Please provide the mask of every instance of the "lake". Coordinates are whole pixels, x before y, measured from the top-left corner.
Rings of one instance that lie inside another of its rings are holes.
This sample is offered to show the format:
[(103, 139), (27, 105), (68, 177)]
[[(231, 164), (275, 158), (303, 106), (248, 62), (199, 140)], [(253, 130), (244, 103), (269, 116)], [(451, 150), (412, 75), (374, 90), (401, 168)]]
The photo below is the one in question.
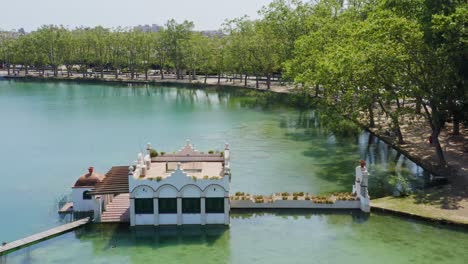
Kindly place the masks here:
[[(285, 191), (301, 191), (317, 194), (350, 191), (354, 180), (353, 171), (361, 158), (369, 162), (371, 197), (395, 194), (404, 183), (414, 188), (422, 188), (430, 183), (428, 173), (384, 143), (364, 132), (352, 137), (335, 136), (320, 124), (320, 109), (300, 109), (289, 106), (287, 95), (274, 95), (239, 89), (200, 89), (188, 88), (67, 83), (61, 82), (25, 82), (1, 80), (0, 85), (0, 117), (3, 123), (0, 133), (0, 157), (4, 170), (0, 187), (0, 203), (1, 213), (0, 241), (11, 241), (61, 224), (66, 220), (57, 216), (58, 203), (69, 196), (70, 188), (89, 166), (94, 166), (96, 171), (104, 173), (113, 165), (131, 165), (148, 141), (159, 151), (172, 152), (185, 145), (185, 139), (191, 139), (198, 150), (221, 150), (226, 142), (230, 142), (232, 155), (232, 192), (240, 191), (257, 194)], [(256, 214), (240, 213), (233, 214), (230, 228), (137, 229), (132, 231), (128, 227), (106, 226), (87, 227), (19, 251), (5, 257), (6, 263), (61, 263), (65, 262), (116, 263), (140, 262), (153, 259), (175, 263), (188, 261), (210, 263), (311, 263), (328, 263), (332, 262), (369, 263), (379, 257), (379, 261), (397, 263), (422, 263), (433, 262), (460, 263), (468, 258), (468, 233), (374, 213), (370, 217), (354, 212), (326, 214), (321, 213), (293, 212), (288, 215), (273, 213)]]

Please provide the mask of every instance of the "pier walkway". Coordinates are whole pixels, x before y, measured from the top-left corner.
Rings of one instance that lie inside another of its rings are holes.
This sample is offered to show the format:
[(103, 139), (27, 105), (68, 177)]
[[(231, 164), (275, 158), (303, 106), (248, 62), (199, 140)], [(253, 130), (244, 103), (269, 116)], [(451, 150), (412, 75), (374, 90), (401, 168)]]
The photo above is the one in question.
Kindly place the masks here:
[(85, 225), (90, 222), (90, 218), (88, 217), (83, 219), (82, 219), (66, 224), (62, 225), (40, 233), (21, 239), (12, 242), (0, 247), (0, 256), (21, 248), (31, 244), (46, 240), (55, 236), (72, 230)]

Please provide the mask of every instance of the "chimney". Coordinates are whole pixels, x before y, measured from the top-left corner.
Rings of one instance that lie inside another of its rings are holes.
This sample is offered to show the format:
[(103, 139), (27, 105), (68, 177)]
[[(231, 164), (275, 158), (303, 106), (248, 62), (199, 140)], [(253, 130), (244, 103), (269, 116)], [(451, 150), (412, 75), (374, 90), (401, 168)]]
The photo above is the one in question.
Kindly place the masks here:
[(94, 169), (95, 168), (91, 166), (91, 167), (88, 168), (88, 171), (90, 175), (93, 173)]

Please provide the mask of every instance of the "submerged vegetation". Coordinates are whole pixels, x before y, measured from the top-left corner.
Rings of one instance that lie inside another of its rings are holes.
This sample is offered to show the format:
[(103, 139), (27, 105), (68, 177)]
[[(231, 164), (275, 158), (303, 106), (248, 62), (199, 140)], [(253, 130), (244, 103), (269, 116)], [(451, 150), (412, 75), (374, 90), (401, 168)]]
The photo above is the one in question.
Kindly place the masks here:
[[(327, 116), (344, 115), (351, 120), (365, 120), (367, 126), (374, 128), (376, 115), (384, 115), (389, 127), (388, 133), (394, 135), (400, 144), (406, 142), (400, 128), (415, 118), (424, 117), (432, 132), (431, 138), (441, 165), (447, 164), (439, 140), (439, 134), (447, 122), (453, 122), (453, 134), (459, 134), (460, 123), (468, 121), (466, 77), (468, 65), (467, 34), (465, 29), (468, 7), (467, 1), (405, 0), (362, 0), (352, 1), (330, 0), (309, 1), (291, 0), (277, 0), (258, 11), (262, 19), (254, 20), (244, 17), (226, 21), (219, 34), (209, 35), (194, 31), (194, 24), (188, 20), (180, 23), (170, 19), (159, 32), (146, 32), (124, 28), (109, 29), (101, 27), (68, 29), (62, 26), (46, 25), (30, 33), (15, 34), (4, 32), (0, 34), (0, 61), (10, 74), (22, 70), (27, 75), (30, 68), (39, 71), (51, 70), (56, 78), (63, 69), (69, 77), (77, 72), (84, 77), (104, 78), (107, 73), (119, 78), (123, 72), (132, 80), (143, 73), (146, 80), (150, 74), (165, 80), (165, 74), (173, 73), (177, 79), (188, 78), (191, 82), (202, 75), (205, 83), (209, 75), (217, 77), (218, 84), (224, 76), (232, 82), (247, 85), (248, 76), (255, 78), (257, 89), (262, 81), (269, 89), (273, 80), (278, 83), (293, 82), (298, 89), (295, 99), (298, 105), (308, 104), (311, 97), (317, 97), (334, 111)], [(355, 133), (356, 127), (350, 120), (343, 119), (338, 122), (330, 122), (329, 127), (333, 132), (345, 135)]]

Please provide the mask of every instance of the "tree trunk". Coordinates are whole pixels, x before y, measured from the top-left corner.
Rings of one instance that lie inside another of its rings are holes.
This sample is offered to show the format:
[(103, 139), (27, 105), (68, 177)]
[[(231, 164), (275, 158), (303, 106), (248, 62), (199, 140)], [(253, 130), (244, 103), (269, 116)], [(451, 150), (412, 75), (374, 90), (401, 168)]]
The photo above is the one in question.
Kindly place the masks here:
[(7, 64), (7, 74), (10, 75), (10, 64)]
[(372, 103), (368, 106), (369, 118), (369, 127), (371, 128), (375, 127), (374, 118), (373, 102), (370, 102)]
[(257, 74), (256, 76), (256, 87), (258, 90), (259, 86), (259, 79)]
[(460, 135), (460, 120), (457, 115), (458, 114), (454, 114), (453, 119), (453, 129), (452, 134), (455, 135)]
[(196, 77), (196, 71), (194, 67), (192, 74), (192, 79), (194, 80), (198, 79)]
[(218, 73), (218, 79), (217, 84), (220, 85), (221, 73)]
[(318, 97), (319, 95), (319, 86), (317, 83), (315, 86), (315, 97)]
[(25, 75), (28, 75), (28, 65), (25, 65)]
[(270, 90), (271, 86), (271, 74), (267, 74), (267, 89)]
[(416, 107), (415, 107), (417, 115), (418, 114), (420, 114), (422, 109), (421, 103), (421, 99), (420, 98), (416, 98)]
[(443, 151), (439, 140), (440, 128), (436, 128), (433, 132), (432, 136), (433, 142), (434, 145), (436, 149), (436, 153), (440, 163), (442, 166), (446, 166), (447, 165)]
[(244, 87), (247, 87), (247, 82), (248, 76), (249, 75), (245, 74), (244, 79)]
[(148, 69), (145, 69), (145, 80), (148, 80)]
[(119, 74), (119, 70), (117, 67), (115, 70), (115, 79), (118, 79)]
[(209, 74), (205, 73), (204, 84), (208, 83), (207, 82), (207, 79), (208, 75)]
[(431, 110), (433, 111), (429, 112), (429, 111), (426, 104), (423, 104), (424, 110), (426, 114), (426, 116), (432, 130), (432, 142), (436, 149), (436, 153), (439, 160), (440, 165), (445, 166), (447, 166), (443, 151), (440, 144), (439, 138), (438, 138), (442, 127), (441, 123), (442, 124), (440, 119), (437, 119), (438, 115), (437, 114), (438, 109), (434, 107), (434, 104), (431, 104)]
[(161, 67), (160, 72), (161, 80), (164, 80), (164, 76), (163, 67)]
[(101, 70), (101, 79), (104, 79), (104, 67), (102, 67)]

